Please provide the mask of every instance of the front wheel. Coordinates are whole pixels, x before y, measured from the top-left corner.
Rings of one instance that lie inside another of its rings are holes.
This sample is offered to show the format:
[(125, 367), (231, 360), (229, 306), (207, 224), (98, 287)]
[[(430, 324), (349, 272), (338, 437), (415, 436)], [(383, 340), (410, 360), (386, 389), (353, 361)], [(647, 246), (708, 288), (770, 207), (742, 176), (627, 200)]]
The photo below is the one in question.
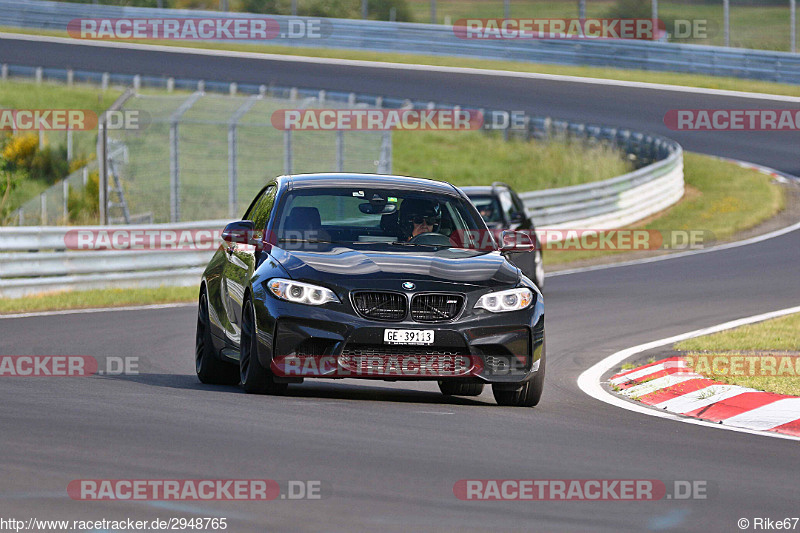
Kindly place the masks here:
[(543, 391), (544, 384), (546, 355), (545, 346), (543, 340), (542, 354), (539, 368), (535, 377), (518, 388), (509, 390), (493, 384), (492, 391), (498, 405), (505, 406), (530, 407), (536, 406), (540, 401)]
[(247, 393), (262, 394), (279, 394), (285, 392), (288, 386), (286, 383), (275, 383), (272, 372), (261, 364), (258, 357), (258, 341), (256, 333), (256, 325), (254, 308), (251, 300), (246, 299), (242, 311), (242, 320), (240, 350), (240, 378), (243, 388)]

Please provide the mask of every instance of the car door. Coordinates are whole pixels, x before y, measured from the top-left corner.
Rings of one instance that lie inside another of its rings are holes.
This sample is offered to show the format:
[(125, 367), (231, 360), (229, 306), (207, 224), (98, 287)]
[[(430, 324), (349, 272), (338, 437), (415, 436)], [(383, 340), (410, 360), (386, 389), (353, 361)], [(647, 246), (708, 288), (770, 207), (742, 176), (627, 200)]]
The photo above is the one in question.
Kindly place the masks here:
[[(226, 243), (226, 261), (222, 274), (223, 297), (229, 324), (231, 328), (228, 334), (230, 342), (238, 346), (241, 330), (240, 331), (244, 293), (253, 274), (257, 257), (260, 252), (255, 246), (243, 243)], [(251, 220), (258, 235), (263, 235), (273, 208), (277, 187), (273, 184), (266, 188), (245, 214), (244, 220)]]
[[(528, 232), (533, 229), (530, 224), (530, 220), (525, 211), (524, 206), (519, 198), (510, 189), (504, 188), (499, 190), (497, 195), (499, 200), (505, 221), (505, 227), (510, 230)], [(533, 276), (536, 268), (536, 255), (534, 251), (511, 253), (507, 256), (511, 262), (517, 266), (529, 277)], [(535, 239), (535, 235), (531, 234), (531, 239)]]

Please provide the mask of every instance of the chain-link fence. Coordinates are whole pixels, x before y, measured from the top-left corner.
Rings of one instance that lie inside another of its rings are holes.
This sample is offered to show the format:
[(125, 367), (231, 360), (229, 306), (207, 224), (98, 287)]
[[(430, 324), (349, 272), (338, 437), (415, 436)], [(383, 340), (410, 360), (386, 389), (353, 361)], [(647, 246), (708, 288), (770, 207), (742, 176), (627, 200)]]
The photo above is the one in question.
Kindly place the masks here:
[[(106, 132), (108, 168), (107, 218), (109, 223), (152, 223), (237, 218), (269, 178), (286, 173), (328, 172), (332, 171), (386, 173), (391, 171), (390, 133), (370, 131), (284, 131), (273, 127), (272, 112), (283, 109), (367, 107), (363, 104), (327, 100), (322, 92), (312, 97), (299, 97), (297, 91), (287, 90), (248, 96), (226, 96), (201, 92), (165, 95), (137, 94), (127, 100), (121, 110), (122, 121), (134, 121), (117, 129), (110, 125), (100, 132)], [(21, 206), (13, 218), (19, 225), (47, 225), (71, 223), (97, 223), (101, 216), (97, 201), (102, 172), (95, 161)]]

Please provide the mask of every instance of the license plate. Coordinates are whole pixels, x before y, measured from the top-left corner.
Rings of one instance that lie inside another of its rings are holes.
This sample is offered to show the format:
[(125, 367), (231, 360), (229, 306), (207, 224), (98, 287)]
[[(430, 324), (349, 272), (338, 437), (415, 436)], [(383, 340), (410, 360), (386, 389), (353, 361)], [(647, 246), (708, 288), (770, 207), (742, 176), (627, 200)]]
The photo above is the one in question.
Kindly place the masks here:
[(397, 329), (384, 329), (384, 343), (391, 344), (420, 345), (428, 345), (434, 343), (434, 330), (419, 330)]

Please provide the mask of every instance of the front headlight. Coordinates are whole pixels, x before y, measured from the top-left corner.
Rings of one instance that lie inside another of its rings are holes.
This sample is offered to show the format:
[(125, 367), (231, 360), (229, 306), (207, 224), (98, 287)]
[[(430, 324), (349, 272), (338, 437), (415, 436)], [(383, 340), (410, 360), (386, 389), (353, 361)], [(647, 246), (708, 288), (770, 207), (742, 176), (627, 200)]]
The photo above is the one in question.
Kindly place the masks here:
[(277, 278), (269, 281), (268, 286), (273, 295), (280, 299), (295, 303), (311, 305), (321, 305), (330, 302), (340, 302), (337, 296), (330, 290), (326, 288), (314, 285), (283, 279)]
[(534, 292), (527, 288), (517, 288), (513, 289), (488, 293), (480, 297), (473, 309), (483, 309), (495, 313), (521, 310), (530, 306), (535, 301)]

